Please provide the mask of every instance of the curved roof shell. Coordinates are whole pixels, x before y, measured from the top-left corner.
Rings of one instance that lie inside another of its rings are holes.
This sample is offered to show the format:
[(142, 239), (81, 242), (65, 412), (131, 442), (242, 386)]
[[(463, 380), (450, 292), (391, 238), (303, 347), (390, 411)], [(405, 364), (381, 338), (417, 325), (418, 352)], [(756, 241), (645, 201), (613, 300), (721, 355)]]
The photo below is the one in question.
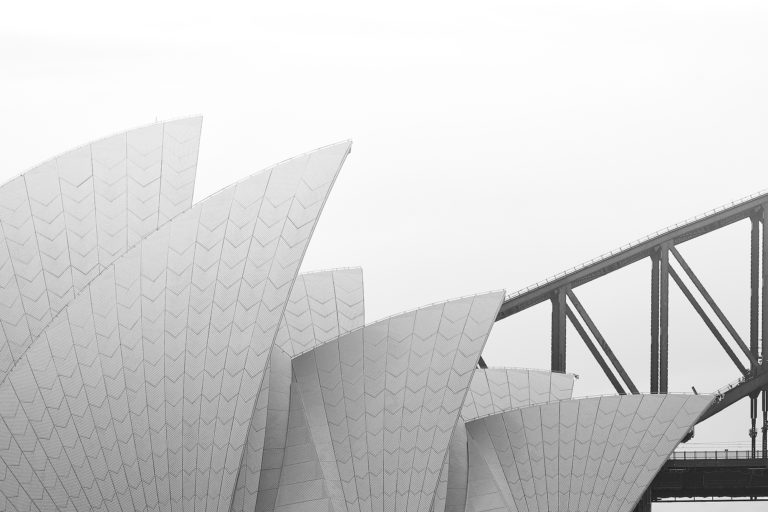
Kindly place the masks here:
[(430, 509), (451, 435), (458, 419), (467, 388), (503, 297), (503, 292), (495, 292), (433, 305), (380, 321), (323, 344), (293, 360), (297, 399), (305, 417), (288, 429), (304, 430), (309, 436), (299, 439), (301, 447), (311, 444), (315, 450), (310, 459), (295, 462), (307, 464), (308, 473), (284, 471), (277, 494), (277, 504), (295, 509), (349, 511), (419, 510), (426, 511)]
[(443, 466), (433, 507), (433, 512), (464, 512), (468, 487), (468, 458), (466, 422), (485, 416), (532, 405), (571, 399), (576, 375), (523, 368), (489, 368), (487, 369), (476, 369), (462, 411), (462, 416), (452, 436), (448, 455)]
[(486, 415), (495, 414), (525, 406), (571, 398), (575, 378), (574, 374), (551, 372), (542, 370), (515, 368), (490, 368), (486, 369), (478, 369), (474, 374), (462, 412), (463, 421), (470, 421)]
[(49, 322), (100, 272), (142, 238), (192, 205), (202, 118), (198, 117), (150, 125), (96, 141), (65, 153), (35, 167), (0, 187), (0, 340), (0, 381), (4, 380), (9, 370)]
[(551, 511), (631, 511), (669, 455), (712, 401), (712, 395), (629, 395), (567, 400), (528, 407), (490, 416), (467, 423), (469, 446), (468, 490), (466, 511), (506, 510)]
[[(258, 510), (262, 512), (275, 509), (278, 485), (283, 468), (287, 438), (291, 391), (291, 355), (364, 326), (363, 273), (358, 267), (299, 274), (293, 287), (256, 403), (238, 476), (232, 507), (233, 512)], [(289, 463), (287, 471), (295, 470)], [(294, 402), (294, 411), (299, 406)]]
[(10, 510), (228, 510), (256, 398), (288, 297), (312, 231), (336, 176), (351, 146), (347, 141), (291, 159), (213, 195), (149, 235), (103, 271), (70, 302), (35, 341), (0, 388), (0, 489)]
[(364, 293), (362, 268), (357, 267), (307, 273), (300, 274), (295, 282), (275, 344), (292, 357), (312, 349), (322, 343), (364, 326)]
[(504, 298), (501, 291), (434, 304), (364, 326), (363, 280), (359, 267), (296, 275), (321, 210), (351, 146), (346, 141), (285, 161), (230, 187), (191, 207), (202, 119), (192, 118), (144, 127), (97, 141), (59, 156), (0, 186), (0, 510), (29, 511), (133, 510), (251, 512), (318, 512), (541, 510), (630, 511), (665, 460), (710, 403), (709, 396), (642, 395), (571, 399), (575, 376), (528, 369), (476, 369), (478, 358)]

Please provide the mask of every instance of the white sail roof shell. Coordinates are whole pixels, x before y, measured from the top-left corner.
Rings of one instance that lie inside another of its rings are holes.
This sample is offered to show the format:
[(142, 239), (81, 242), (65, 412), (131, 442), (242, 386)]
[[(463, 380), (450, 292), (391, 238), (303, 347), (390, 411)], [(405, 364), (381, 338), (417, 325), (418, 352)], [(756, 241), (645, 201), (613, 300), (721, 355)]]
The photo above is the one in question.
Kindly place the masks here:
[(575, 374), (559, 373), (542, 370), (515, 368), (490, 368), (486, 369), (478, 369), (474, 374), (462, 411), (462, 417), (466, 422), (480, 417), (530, 405), (571, 398), (575, 379)]
[(0, 511), (167, 511), (278, 512), (556, 510), (630, 511), (677, 444), (712, 401), (708, 396), (640, 395), (571, 400), (574, 376), (536, 370), (499, 368), (476, 370), (476, 363), (504, 296), (501, 291), (428, 306), (364, 326), (362, 270), (355, 268), (296, 275), (317, 219), (351, 144), (344, 142), (291, 159), (228, 188), (191, 208), (201, 125), (200, 117), (147, 126), (97, 141), (57, 157), (0, 186)]
[(676, 446), (690, 430), (714, 398), (708, 395), (627, 395), (566, 400), (518, 409), (486, 417), (467, 423), (469, 446), (469, 491), (465, 510), (475, 512), (493, 510), (628, 512), (632, 509)]
[(55, 157), (0, 186), (0, 343), (0, 381), (4, 380), (9, 370), (49, 322), (100, 272), (142, 238), (192, 205), (202, 118), (198, 117), (150, 125), (93, 142)]
[(444, 463), (434, 504), (432, 510), (436, 512), (464, 512), (468, 487), (468, 470), (466, 422), (485, 416), (532, 405), (568, 399), (572, 397), (575, 375), (542, 370), (519, 368), (489, 368), (475, 370), (462, 412), (462, 417), (454, 432), (450, 445), (449, 454)]
[(322, 481), (312, 478), (288, 484), (283, 494), (292, 497), (291, 509), (349, 511), (430, 510), (450, 438), (459, 416), (464, 397), (484, 344), (503, 299), (501, 291), (434, 305), (377, 322), (321, 345), (293, 359), (293, 369), (310, 436), (323, 476)]
[(216, 194), (162, 226), (109, 266), (71, 301), (35, 341), (0, 388), (0, 491), (9, 510), (228, 510), (258, 390), (288, 297), (315, 223), (351, 144), (345, 142), (291, 159)]
[(305, 273), (300, 274), (295, 283), (280, 328), (275, 344), (292, 357), (312, 349), (324, 342), (361, 327), (364, 325), (364, 306), (363, 273), (360, 267)]
[(283, 469), (283, 458), (285, 453), (289, 406), (300, 410), (300, 403), (289, 404), (292, 375), (290, 359), (294, 353), (314, 346), (364, 326), (363, 274), (361, 268), (346, 268), (300, 274), (294, 284), (259, 395), (248, 433), (248, 438), (239, 473), (232, 508), (233, 512), (258, 510), (262, 512), (275, 510), (278, 487), (282, 472), (287, 471), (282, 481), (291, 481), (292, 464)]

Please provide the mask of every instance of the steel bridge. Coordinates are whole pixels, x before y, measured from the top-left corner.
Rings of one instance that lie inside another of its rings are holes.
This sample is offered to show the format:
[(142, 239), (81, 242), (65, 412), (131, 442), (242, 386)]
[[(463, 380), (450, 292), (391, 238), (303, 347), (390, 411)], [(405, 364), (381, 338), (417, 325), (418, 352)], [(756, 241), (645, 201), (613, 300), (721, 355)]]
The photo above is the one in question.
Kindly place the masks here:
[(728, 450), (710, 451), (693, 451), (681, 450), (674, 453), (656, 477), (645, 500), (647, 504), (654, 501), (664, 502), (707, 501), (768, 501), (768, 459), (759, 456), (753, 457), (751, 451)]
[[(668, 393), (669, 297), (670, 282), (677, 286), (741, 374), (739, 381), (727, 385), (716, 393), (716, 399), (699, 422), (719, 413), (744, 398), (750, 399), (751, 449), (745, 452), (682, 452), (674, 454), (659, 474), (637, 510), (650, 510), (651, 501), (764, 499), (768, 496), (768, 367), (764, 356), (768, 351), (768, 191), (764, 191), (667, 228), (507, 296), (497, 317), (499, 321), (545, 302), (551, 303), (551, 370), (566, 371), (566, 324), (570, 322), (618, 394), (639, 393), (637, 387), (577, 296), (578, 287), (639, 261), (651, 259), (651, 295), (650, 355), (649, 368), (651, 393)], [(743, 339), (677, 248), (686, 242), (741, 221), (750, 223), (750, 292), (749, 339)], [(761, 446), (758, 446), (758, 421), (761, 434)], [(481, 357), (480, 366), (487, 367)]]

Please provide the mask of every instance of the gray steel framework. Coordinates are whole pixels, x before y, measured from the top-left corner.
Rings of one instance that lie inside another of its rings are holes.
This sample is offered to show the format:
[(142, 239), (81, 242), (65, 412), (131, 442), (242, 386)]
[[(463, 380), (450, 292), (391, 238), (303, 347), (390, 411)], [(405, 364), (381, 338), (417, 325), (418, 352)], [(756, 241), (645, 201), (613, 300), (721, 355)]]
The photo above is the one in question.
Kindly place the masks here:
[[(766, 364), (768, 331), (768, 193), (760, 193), (657, 233), (508, 296), (501, 308), (497, 322), (547, 300), (552, 304), (551, 327), (551, 370), (566, 371), (566, 321), (570, 321), (617, 392), (635, 394), (640, 392), (575, 294), (575, 288), (643, 259), (649, 259), (651, 264), (650, 393), (667, 393), (669, 369), (669, 293), (670, 279), (678, 287), (744, 378), (720, 394), (700, 422), (745, 397), (750, 397), (752, 452), (757, 453), (756, 439), (758, 435), (758, 398), (762, 395), (762, 455), (768, 455), (768, 377)], [(750, 248), (750, 304), (749, 347), (680, 252), (679, 247), (685, 242), (745, 219), (751, 223)], [(725, 329), (718, 327), (695, 294), (699, 295)], [(693, 287), (687, 285), (683, 276), (689, 280)]]

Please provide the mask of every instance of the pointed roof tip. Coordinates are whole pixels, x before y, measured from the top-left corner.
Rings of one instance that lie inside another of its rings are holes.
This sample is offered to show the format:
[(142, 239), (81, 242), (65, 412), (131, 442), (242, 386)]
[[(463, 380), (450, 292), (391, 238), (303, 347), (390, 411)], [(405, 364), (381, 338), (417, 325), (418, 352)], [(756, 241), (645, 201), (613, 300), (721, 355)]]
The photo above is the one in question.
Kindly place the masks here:
[(197, 125), (198, 129), (202, 129), (203, 120), (204, 118), (202, 114), (196, 114), (187, 116), (177, 117), (166, 119), (159, 119), (150, 125), (145, 126), (136, 128), (137, 129), (145, 128), (149, 126), (164, 125), (169, 125), (189, 123), (193, 123)]
[(321, 146), (310, 152), (314, 152), (332, 148), (347, 146), (347, 153), (351, 152), (351, 147), (353, 143), (352, 139), (344, 139), (322, 146)]
[(191, 114), (187, 115), (183, 115), (162, 119), (158, 118), (152, 123), (149, 125), (160, 124), (166, 124), (175, 122), (197, 120), (202, 121), (204, 117), (203, 114)]
[(351, 152), (351, 148), (353, 143), (352, 139), (344, 139), (318, 148), (313, 151), (319, 151), (327, 149), (346, 146), (347, 150), (347, 154)]
[(305, 271), (301, 270), (299, 275), (308, 276), (318, 274), (331, 273), (349, 271), (353, 271), (362, 273), (363, 269), (361, 266), (342, 266), (340, 267), (325, 268)]
[(494, 319), (503, 302), (506, 293), (504, 289), (491, 291), (476, 293), (434, 302), (402, 311), (383, 317), (371, 322), (366, 322), (365, 324), (342, 335), (328, 340), (311, 349), (296, 353), (293, 357), (298, 357), (307, 353), (325, 344), (333, 341), (343, 336), (361, 331), (372, 326), (386, 322), (409, 315), (438, 306), (446, 305), (456, 303), (470, 299), (489, 299), (498, 301), (495, 308)]
[[(290, 162), (295, 161), (315, 155), (328, 153), (332, 153), (339, 148), (343, 148), (345, 144), (351, 144), (351, 141), (340, 142), (324, 146), (292, 156), (262, 169), (252, 172), (220, 189), (214, 191), (203, 198), (196, 200), (193, 207), (227, 190), (231, 189), (257, 177), (263, 173), (271, 171)], [(349, 153), (349, 146), (342, 154), (334, 155), (336, 164), (335, 169), (336, 176), (340, 172), (344, 164)]]

